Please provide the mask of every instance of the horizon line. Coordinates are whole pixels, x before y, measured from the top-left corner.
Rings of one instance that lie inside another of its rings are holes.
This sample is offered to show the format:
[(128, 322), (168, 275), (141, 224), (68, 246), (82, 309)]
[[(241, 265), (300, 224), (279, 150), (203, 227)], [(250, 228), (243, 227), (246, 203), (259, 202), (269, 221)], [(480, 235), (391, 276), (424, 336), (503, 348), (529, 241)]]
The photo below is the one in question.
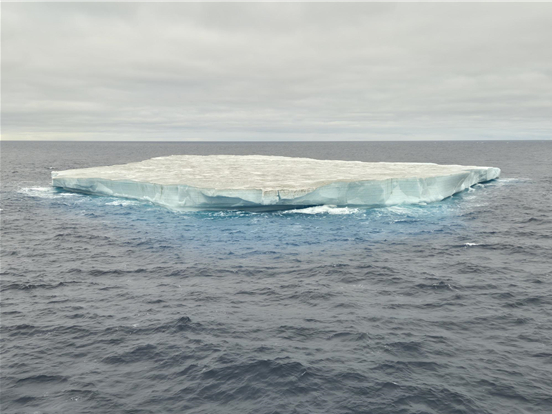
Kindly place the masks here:
[(93, 143), (197, 143), (285, 143), (344, 143), (395, 142), (519, 142), (532, 141), (537, 142), (548, 141), (552, 141), (552, 137), (547, 139), (533, 139), (529, 138), (525, 139), (453, 139), (431, 140), (341, 140), (337, 141), (329, 140), (153, 140), (65, 140), (18, 140), (0, 139), (0, 143), (5, 142), (49, 142), (72, 143), (80, 142)]

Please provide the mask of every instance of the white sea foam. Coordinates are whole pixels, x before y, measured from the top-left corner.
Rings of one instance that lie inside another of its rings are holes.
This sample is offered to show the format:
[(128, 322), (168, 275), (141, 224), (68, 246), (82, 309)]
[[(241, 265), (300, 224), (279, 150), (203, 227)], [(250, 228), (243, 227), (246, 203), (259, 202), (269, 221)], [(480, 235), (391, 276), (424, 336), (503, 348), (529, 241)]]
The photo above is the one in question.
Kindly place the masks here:
[(27, 196), (48, 199), (70, 197), (76, 197), (81, 196), (80, 194), (71, 192), (61, 192), (51, 187), (25, 187), (19, 189), (18, 192)]
[(140, 204), (140, 202), (139, 201), (127, 200), (116, 200), (114, 201), (105, 203), (107, 204), (105, 205), (118, 206), (127, 206)]
[(321, 206), (317, 206), (300, 209), (287, 210), (282, 213), (286, 214), (290, 213), (297, 214), (307, 214), (311, 215), (318, 214), (344, 215), (360, 213), (360, 209), (356, 208), (343, 207), (339, 207), (327, 205), (323, 205)]

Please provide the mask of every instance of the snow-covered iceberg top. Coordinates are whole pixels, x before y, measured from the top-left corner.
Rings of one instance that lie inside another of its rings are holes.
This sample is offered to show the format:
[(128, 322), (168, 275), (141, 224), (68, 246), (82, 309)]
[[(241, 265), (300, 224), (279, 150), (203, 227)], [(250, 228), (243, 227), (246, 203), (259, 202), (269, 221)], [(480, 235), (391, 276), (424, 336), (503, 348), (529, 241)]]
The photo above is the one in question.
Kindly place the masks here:
[(53, 186), (72, 191), (145, 200), (174, 209), (280, 209), (322, 205), (369, 207), (439, 201), (475, 184), (498, 178), (500, 173), (499, 168), (421, 163), (371, 163), (355, 161), (342, 161), (255, 155), (245, 156), (221, 155), (204, 156), (188, 155), (176, 155), (155, 158), (136, 163), (52, 172)]

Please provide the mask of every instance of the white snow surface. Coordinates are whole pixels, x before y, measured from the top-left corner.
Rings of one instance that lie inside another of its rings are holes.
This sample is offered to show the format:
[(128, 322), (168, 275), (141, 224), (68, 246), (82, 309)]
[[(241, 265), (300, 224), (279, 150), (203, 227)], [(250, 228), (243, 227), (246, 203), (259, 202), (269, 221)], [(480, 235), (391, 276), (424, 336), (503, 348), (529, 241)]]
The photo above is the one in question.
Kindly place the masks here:
[(52, 185), (66, 190), (94, 194), (145, 200), (177, 210), (218, 209), (247, 209), (270, 210), (328, 205), (343, 207), (372, 207), (433, 202), (441, 200), (476, 184), (498, 178), (500, 174), (499, 168), (452, 165), (441, 165), (430, 163), (402, 163), (345, 161), (254, 155), (245, 156), (223, 155), (200, 156), (192, 155), (173, 155), (127, 164), (52, 172)]

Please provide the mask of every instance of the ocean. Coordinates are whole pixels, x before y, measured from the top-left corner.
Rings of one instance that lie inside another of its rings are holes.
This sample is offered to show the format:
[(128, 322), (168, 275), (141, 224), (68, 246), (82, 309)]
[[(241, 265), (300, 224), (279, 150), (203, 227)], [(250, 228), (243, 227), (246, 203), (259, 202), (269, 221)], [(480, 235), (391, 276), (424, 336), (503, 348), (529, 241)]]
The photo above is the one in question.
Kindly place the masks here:
[[(256, 413), (350, 413), (399, 414), (552, 413), (552, 141), (235, 143), (9, 142), (1, 142), (1, 413)], [(64, 192), (51, 188), (51, 171), (124, 163), (172, 154), (258, 154), (361, 161), (422, 162), (501, 167), (501, 179), (476, 186), (439, 203), (371, 209), (324, 207), (265, 213), (231, 211), (175, 212), (145, 202)]]

